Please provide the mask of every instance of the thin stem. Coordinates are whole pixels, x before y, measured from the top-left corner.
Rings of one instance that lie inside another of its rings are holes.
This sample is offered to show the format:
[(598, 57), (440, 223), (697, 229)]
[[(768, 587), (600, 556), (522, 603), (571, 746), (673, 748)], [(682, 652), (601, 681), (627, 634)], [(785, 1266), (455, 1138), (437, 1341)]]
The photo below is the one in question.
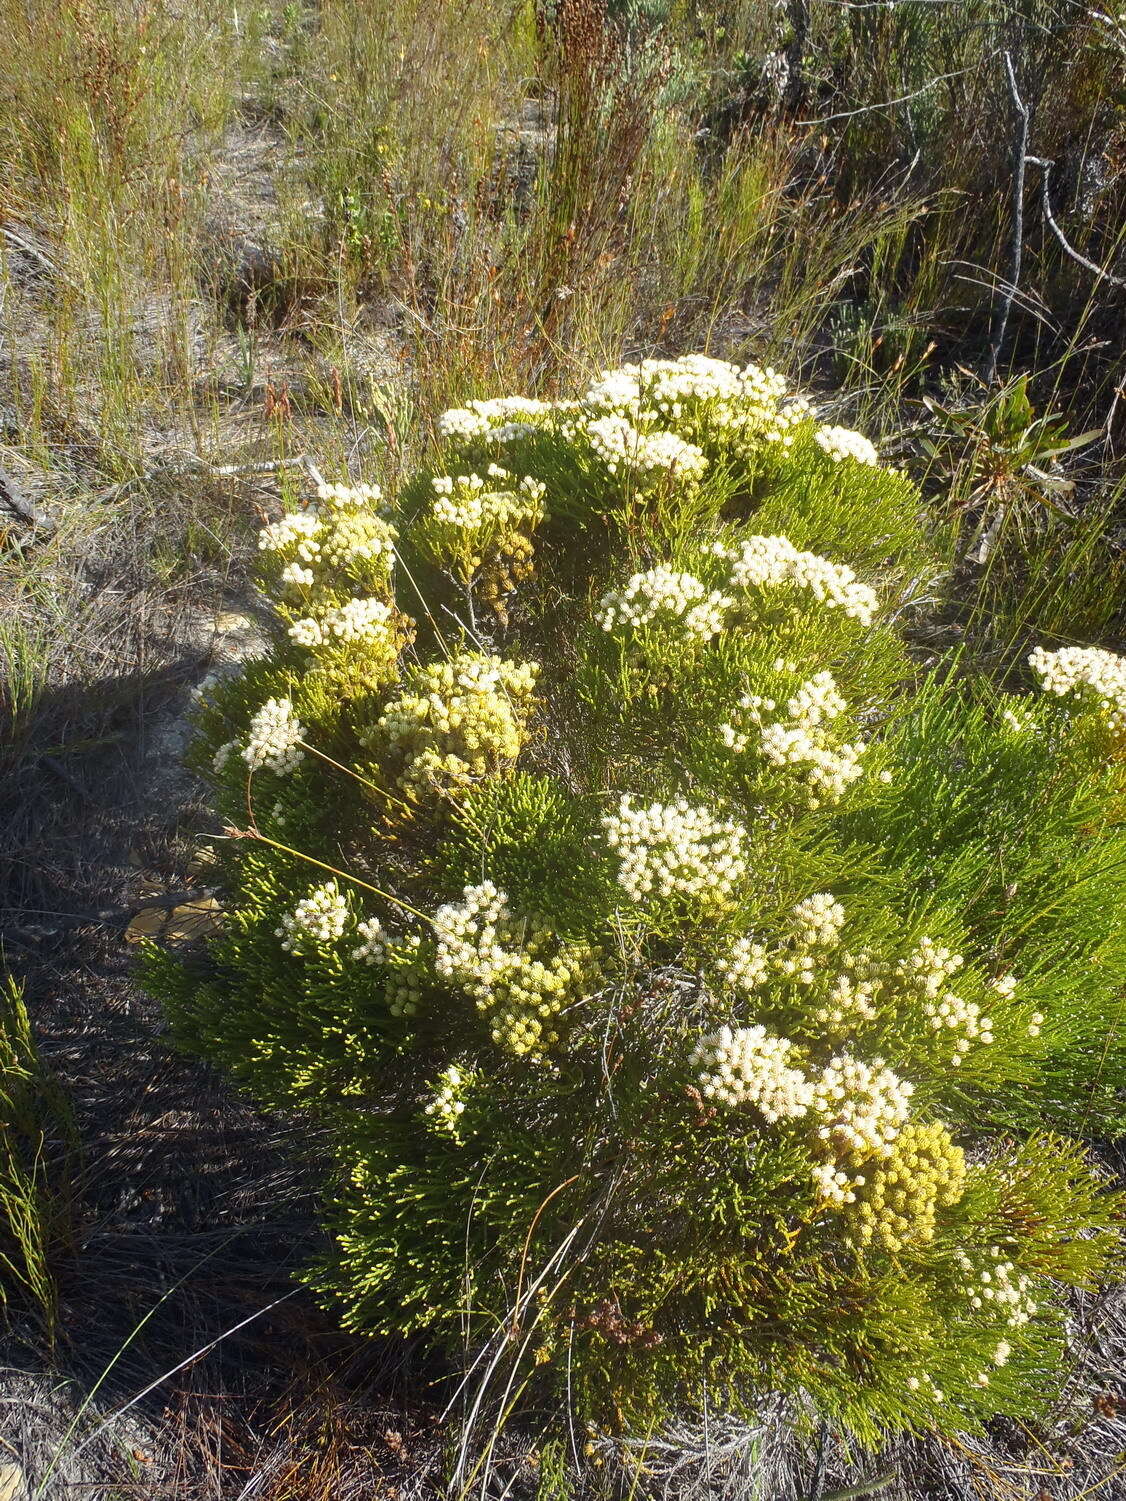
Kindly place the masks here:
[(432, 920), (425, 914), (399, 898), (365, 881), (353, 874), (332, 866), (308, 854), (288, 846), (262, 833), (256, 828), (242, 830), (229, 826), (224, 829), (224, 836), (233, 839), (248, 839), (261, 842), (281, 852), (311, 864), (329, 873), (364, 889), (409, 913), (429, 925)]

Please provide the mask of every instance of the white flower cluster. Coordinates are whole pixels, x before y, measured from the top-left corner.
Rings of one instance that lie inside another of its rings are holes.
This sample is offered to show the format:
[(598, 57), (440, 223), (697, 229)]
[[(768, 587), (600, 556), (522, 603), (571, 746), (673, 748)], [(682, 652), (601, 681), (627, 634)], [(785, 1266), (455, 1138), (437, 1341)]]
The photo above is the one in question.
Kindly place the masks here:
[(839, 1208), (856, 1201), (855, 1187), (864, 1186), (864, 1177), (853, 1177), (836, 1166), (832, 1162), (815, 1164), (810, 1172), (820, 1199), (833, 1208)]
[(735, 940), (729, 952), (715, 962), (715, 968), (721, 979), (734, 988), (750, 994), (769, 976), (771, 966), (771, 956), (764, 945), (754, 941), (747, 935)]
[(797, 941), (811, 947), (832, 947), (838, 940), (845, 921), (845, 911), (842, 905), (830, 892), (819, 892), (799, 901), (792, 910), (791, 917)]
[(289, 699), (270, 698), (251, 719), (246, 743), (240, 754), (251, 771), (268, 770), (283, 776), (297, 767), (305, 757), (298, 744), (308, 735), (306, 729), (295, 715), (293, 704)]
[(854, 1029), (858, 1023), (874, 1020), (878, 1013), (878, 1003), (887, 967), (874, 960), (866, 950), (856, 954), (845, 953), (840, 956), (838, 971), (832, 979), (824, 1002), (815, 1013), (815, 1019), (828, 1033), (835, 1035)]
[(849, 458), (864, 465), (877, 466), (879, 462), (878, 450), (870, 440), (858, 432), (840, 426), (821, 425), (814, 434), (814, 440), (834, 463)]
[(832, 743), (825, 729), (848, 708), (830, 672), (822, 671), (801, 685), (785, 705), (786, 719), (766, 723), (766, 716), (779, 708), (775, 699), (758, 695), (745, 695), (738, 701), (738, 718), (719, 727), (723, 742), (736, 756), (744, 753), (753, 740), (748, 725), (757, 730), (757, 746), (762, 755), (773, 765), (799, 771), (810, 792), (810, 806), (816, 808), (826, 801), (835, 803), (863, 772), (861, 761), (867, 745), (863, 741)]
[(636, 805), (629, 794), (621, 796), (616, 812), (605, 814), (601, 821), (607, 843), (619, 858), (618, 882), (635, 903), (654, 898), (687, 897), (706, 905), (723, 904), (747, 872), (743, 852), (746, 830), (729, 818), (717, 818), (708, 808), (691, 805), (681, 797), (671, 804)]
[(395, 557), (396, 529), (372, 511), (346, 512), (333, 518), (324, 526), (320, 542), (319, 561), (332, 568), (344, 569), (360, 561), (381, 561), (388, 576)]
[(396, 530), (373, 510), (382, 493), (373, 485), (346, 486), (337, 484), (318, 487), (319, 508), (290, 513), (260, 530), (257, 547), (281, 565), (280, 580), (284, 588), (308, 591), (325, 581), (325, 571), (352, 573), (369, 584), (388, 580), (395, 560)]
[(321, 623), (325, 633), (343, 641), (387, 639), (393, 635), (391, 607), (379, 599), (371, 598), (361, 598), (352, 600), (326, 613), (322, 618)]
[(694, 574), (658, 567), (632, 576), (621, 591), (609, 591), (601, 598), (596, 619), (604, 631), (611, 632), (623, 628), (636, 631), (657, 623), (677, 623), (691, 637), (708, 640), (723, 628), (725, 612), (733, 602), (719, 591), (710, 591)]
[(787, 1062), (793, 1047), (789, 1040), (769, 1035), (762, 1026), (735, 1028), (726, 1025), (714, 1035), (701, 1040), (691, 1056), (690, 1066), (696, 1070), (700, 1090), (705, 1098), (735, 1108), (749, 1105), (757, 1109), (769, 1123), (800, 1117), (808, 1111), (814, 1099), (814, 1087), (802, 1071)]
[(391, 937), (377, 917), (358, 922), (355, 933), (362, 941), (350, 951), (353, 961), (370, 966), (382, 966), (386, 971), (384, 978), (384, 995), (390, 1014), (395, 1018), (413, 1015), (418, 1009), (426, 976), (421, 937), (412, 933), (402, 938)]
[(351, 951), (353, 960), (371, 965), (378, 965), (384, 963), (387, 956), (390, 940), (385, 928), (378, 918), (362, 920), (357, 925), (356, 931), (361, 940), (360, 944)]
[(987, 1045), (993, 1041), (992, 1019), (983, 1015), (979, 1006), (962, 998), (946, 987), (953, 976), (964, 964), (963, 956), (935, 943), (928, 937), (923, 937), (909, 956), (900, 963), (900, 975), (922, 995), (924, 1012), (935, 1031), (949, 1030), (957, 1033), (951, 1064), (957, 1067), (975, 1042)]
[(813, 1108), (825, 1120), (816, 1134), (838, 1163), (858, 1165), (871, 1156), (884, 1158), (890, 1155), (894, 1141), (908, 1118), (914, 1086), (898, 1077), (879, 1057), (868, 1064), (845, 1052), (832, 1058), (815, 1084)]
[(421, 667), (409, 677), (402, 693), (388, 704), (369, 740), (383, 740), (404, 764), (397, 781), (406, 791), (417, 792), (437, 785), (453, 790), (489, 774), (517, 757), (525, 739), (527, 717), (539, 668), (533, 663), (517, 663), (482, 654), (464, 653), (446, 661)]
[(489, 1022), (494, 1042), (518, 1054), (540, 1052), (558, 1039), (553, 1022), (561, 1010), (579, 995), (592, 967), (589, 949), (561, 941), (546, 922), (513, 914), (506, 894), (489, 881), (464, 888), (463, 901), (442, 906), (432, 919), (437, 942), (434, 964), (440, 978), (466, 992)]
[(471, 401), (464, 407), (447, 410), (441, 416), (437, 423), (439, 435), (444, 439), (467, 442), (483, 438), (497, 439), (513, 426), (519, 426), (532, 433), (554, 409), (553, 404), (517, 396)]
[[(1012, 974), (1007, 974), (989, 981), (989, 988), (1003, 1000), (1008, 1001), (1014, 996), (1019, 984), (1016, 976)], [(1027, 1021), (1026, 1031), (1028, 1036), (1034, 1038), (1040, 1035), (1045, 1019), (1044, 1014), (1037, 1011), (1030, 1014)]]
[(751, 1105), (771, 1124), (810, 1115), (816, 1119), (815, 1140), (819, 1159), (810, 1168), (821, 1198), (836, 1208), (856, 1201), (856, 1192), (867, 1180), (854, 1170), (874, 1158), (889, 1159), (909, 1116), (913, 1086), (893, 1073), (879, 1057), (870, 1064), (845, 1052), (834, 1055), (818, 1074), (810, 1075), (792, 1063), (793, 1043), (768, 1033), (763, 1026), (727, 1027), (698, 1041), (689, 1061), (703, 1097), (735, 1109)]
[(1019, 713), (1008, 707), (1003, 707), (1000, 713), (1000, 721), (1008, 732), (1015, 736), (1022, 737), (1030, 733), (1035, 727), (1033, 720)]
[(334, 942), (343, 936), (349, 919), (348, 905), (334, 880), (311, 889), (308, 895), (298, 902), (293, 912), (284, 915), (274, 933), (283, 939), (282, 949), (297, 954), (307, 951), (309, 945), (321, 945)]
[(311, 588), (315, 581), (315, 575), (313, 570), (296, 562), (291, 562), (284, 567), (280, 576), (280, 581), (284, 587), (293, 589), (302, 590)]
[(228, 764), (232, 755), (241, 749), (239, 740), (231, 740), (220, 745), (214, 753), (212, 763), (213, 770), (217, 775), (222, 773)]
[(921, 1385), (925, 1382), (933, 1399), (941, 1404), (945, 1399), (944, 1393), (938, 1386), (929, 1373), (924, 1370), (919, 1374), (907, 1377), (905, 1384), (909, 1390), (916, 1391), (920, 1389)]
[(301, 562), (310, 563), (317, 561), (320, 550), (320, 535), (323, 529), (322, 521), (314, 512), (304, 511), (286, 514), (279, 521), (267, 525), (258, 532), (258, 550), (283, 554), (292, 551)]
[[(829, 893), (817, 893), (796, 904), (791, 913), (792, 936), (772, 949), (746, 935), (736, 939), (728, 951), (713, 962), (712, 968), (721, 983), (750, 995), (771, 977), (808, 988), (824, 980), (830, 972), (827, 962), (828, 952), (837, 946), (845, 920), (844, 907)], [(815, 1020), (831, 1031), (853, 1028), (858, 1020), (874, 1020), (879, 990), (892, 966), (876, 961), (865, 949), (858, 954), (845, 952), (834, 958), (826, 1002), (815, 1013)]]
[(609, 415), (573, 427), (572, 436), (585, 438), (593, 454), (612, 477), (628, 478), (644, 493), (673, 479), (680, 483), (691, 484), (697, 482), (706, 470), (707, 462), (702, 450), (672, 432), (662, 430), (642, 432), (625, 418), (617, 415)]
[(444, 1069), (439, 1076), (432, 1097), (425, 1106), (424, 1113), (433, 1119), (438, 1128), (456, 1140), (460, 1140), (460, 1119), (466, 1109), (464, 1096), (467, 1086), (473, 1082), (474, 1074), (465, 1072), (454, 1063)]
[(387, 651), (397, 650), (397, 639), (392, 608), (380, 600), (374, 598), (352, 599), (345, 604), (325, 611), (321, 618), (307, 617), (296, 620), (288, 627), (288, 634), (298, 644), (311, 649), (334, 640), (339, 642), (378, 641)]
[(988, 1303), (998, 1312), (1002, 1313), (1010, 1327), (1017, 1328), (1027, 1324), (1037, 1311), (1038, 1305), (1032, 1294), (1033, 1278), (1017, 1271), (1012, 1261), (1005, 1259), (1002, 1247), (994, 1245), (988, 1248), (984, 1266), (975, 1266), (969, 1255), (961, 1249), (955, 1253), (955, 1260), (968, 1279), (966, 1288), (971, 1308), (984, 1312)]
[(502, 532), (517, 527), (538, 524), (543, 515), (543, 500), (547, 486), (529, 475), (517, 480), (499, 465), (490, 464), (484, 476), (476, 473), (464, 475), (434, 477), (431, 482), (435, 496), (430, 512), (437, 523), (469, 533), (478, 533), (488, 530)]
[(327, 511), (351, 511), (368, 510), (374, 508), (382, 500), (382, 491), (378, 485), (363, 483), (353, 486), (342, 483), (322, 483), (317, 486), (317, 497), (321, 507)]
[(833, 563), (820, 555), (798, 549), (785, 536), (753, 535), (735, 548), (716, 542), (712, 552), (732, 563), (729, 587), (746, 590), (788, 587), (808, 590), (819, 603), (842, 612), (865, 626), (870, 625), (878, 609), (878, 596), (870, 587), (858, 581), (856, 574), (848, 565)]
[(651, 359), (604, 372), (583, 395), (580, 406), (589, 412), (614, 414), (629, 418), (640, 428), (655, 426), (674, 430), (695, 443), (708, 442), (729, 448), (774, 443), (787, 447), (792, 443), (798, 424), (809, 420), (812, 411), (802, 398), (788, 398), (788, 383), (777, 371), (752, 364), (745, 367), (701, 355), (689, 355), (673, 360)]
[(1126, 736), (1126, 657), (1095, 647), (1066, 647), (1053, 651), (1039, 646), (1030, 655), (1028, 660), (1044, 691), (1060, 697), (1075, 693), (1081, 693), (1095, 699), (1113, 734)]

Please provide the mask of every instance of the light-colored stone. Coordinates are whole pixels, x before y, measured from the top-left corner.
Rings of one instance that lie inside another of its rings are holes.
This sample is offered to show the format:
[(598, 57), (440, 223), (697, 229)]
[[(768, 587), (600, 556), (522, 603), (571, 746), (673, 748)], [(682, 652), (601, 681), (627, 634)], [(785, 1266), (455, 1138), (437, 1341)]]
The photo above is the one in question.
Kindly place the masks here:
[(0, 1460), (0, 1501), (29, 1501), (29, 1494), (21, 1465), (12, 1461)]

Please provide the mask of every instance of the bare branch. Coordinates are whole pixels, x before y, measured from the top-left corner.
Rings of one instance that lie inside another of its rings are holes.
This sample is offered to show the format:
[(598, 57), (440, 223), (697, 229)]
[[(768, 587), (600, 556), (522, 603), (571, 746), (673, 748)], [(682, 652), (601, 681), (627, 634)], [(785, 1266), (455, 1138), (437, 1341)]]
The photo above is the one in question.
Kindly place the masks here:
[(1050, 170), (1056, 164), (1050, 159), (1044, 159), (1032, 156), (1026, 156), (1026, 162), (1041, 169), (1041, 198), (1044, 217), (1064, 251), (1079, 264), (1094, 274), (1097, 279), (1104, 279), (1118, 287), (1126, 287), (1126, 279), (1119, 278), (1090, 260), (1075, 249), (1070, 243), (1053, 215), (1049, 193)]
[(41, 510), (32, 504), (25, 496), (21, 488), (8, 472), (0, 469), (0, 502), (33, 530), (45, 537), (52, 537), (57, 530), (57, 524)]
[(1007, 278), (1007, 289), (997, 310), (985, 374), (986, 384), (992, 384), (996, 377), (997, 368), (1021, 271), (1023, 243), (1023, 204), (1026, 157), (1029, 129), (1029, 109), (1021, 99), (1010, 52), (1002, 54), (1011, 97), (1018, 117), (1018, 126), (1013, 158), (1012, 229), (1009, 274)]

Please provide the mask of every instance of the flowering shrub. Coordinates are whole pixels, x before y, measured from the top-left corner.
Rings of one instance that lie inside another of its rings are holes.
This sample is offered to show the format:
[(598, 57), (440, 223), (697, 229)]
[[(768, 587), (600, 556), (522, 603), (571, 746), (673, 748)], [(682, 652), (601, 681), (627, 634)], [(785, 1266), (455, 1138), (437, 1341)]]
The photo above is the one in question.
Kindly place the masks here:
[(204, 957), (150, 956), (149, 970), (183, 1040), (229, 1068), (268, 1105), (306, 1110), (333, 1146), (332, 1249), (310, 1275), (354, 1327), (425, 1334), (474, 1366), (566, 1390), (592, 1423), (649, 1430), (683, 1407), (745, 1412), (779, 1389), (870, 1443), (886, 1428), (962, 1430), (997, 1412), (1026, 1414), (1052, 1390), (1068, 1287), (1089, 1285), (1115, 1253), (1122, 1207), (1087, 1160), (1080, 1137), (1122, 1129), (1126, 1044), (1112, 1024), (1126, 970), (1122, 661), (1102, 651), (1034, 652), (1039, 688), (1018, 699), (918, 666), (898, 630), (938, 571), (914, 486), (859, 435), (823, 426), (775, 373), (693, 357), (608, 371), (575, 401), (478, 400), (443, 417), (441, 459), (386, 508), (377, 490), (333, 485), (262, 532), (263, 578), (279, 619), (271, 651), (201, 704), (197, 764), (213, 778), (227, 896), (225, 932)]

